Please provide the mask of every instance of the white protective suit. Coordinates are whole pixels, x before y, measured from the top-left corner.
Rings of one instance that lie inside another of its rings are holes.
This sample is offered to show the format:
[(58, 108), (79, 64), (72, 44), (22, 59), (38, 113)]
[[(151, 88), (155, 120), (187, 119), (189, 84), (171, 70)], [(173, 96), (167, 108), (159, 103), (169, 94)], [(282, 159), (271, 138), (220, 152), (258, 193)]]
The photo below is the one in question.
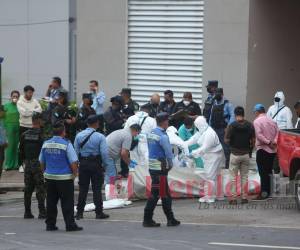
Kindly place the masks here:
[(206, 120), (203, 116), (199, 116), (194, 123), (198, 131), (195, 135), (186, 142), (188, 146), (198, 144), (199, 148), (191, 152), (191, 155), (196, 158), (197, 157), (202, 157), (204, 164), (204, 169), (196, 172), (198, 174), (205, 180), (204, 189), (204, 197), (200, 198), (198, 202), (214, 202), (215, 200), (216, 180), (221, 168), (225, 165), (225, 159), (223, 149), (218, 137), (215, 131), (208, 125)]
[(171, 145), (176, 146), (183, 151), (184, 155), (188, 156), (189, 154), (189, 149), (187, 145), (178, 135), (178, 131), (174, 126), (170, 126), (166, 131), (169, 137), (169, 138)]
[[(273, 119), (277, 124), (279, 129), (292, 129), (293, 127), (292, 118), (293, 116), (291, 111), (289, 107), (285, 106), (284, 101), (285, 101), (285, 97), (283, 92), (282, 91), (278, 91), (275, 95), (274, 98), (278, 97), (280, 100), (279, 102), (275, 102), (274, 100), (274, 104), (268, 109), (267, 116)], [(274, 115), (276, 114), (278, 110), (280, 110), (276, 116)]]

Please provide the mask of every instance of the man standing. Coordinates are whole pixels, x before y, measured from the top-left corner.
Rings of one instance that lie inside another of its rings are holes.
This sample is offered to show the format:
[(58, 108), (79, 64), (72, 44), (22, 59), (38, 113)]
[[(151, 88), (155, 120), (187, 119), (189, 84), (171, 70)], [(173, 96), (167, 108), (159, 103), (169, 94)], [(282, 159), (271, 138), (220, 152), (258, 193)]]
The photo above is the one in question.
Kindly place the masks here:
[(32, 116), (34, 112), (38, 113), (42, 113), (42, 108), (37, 100), (33, 98), (34, 91), (35, 91), (33, 87), (29, 85), (28, 85), (24, 87), (24, 95), (20, 97), (20, 98), (17, 103), (17, 107), (20, 115), (20, 135), (30, 128), (32, 128)]
[(104, 129), (104, 120), (103, 116), (104, 112), (104, 105), (106, 97), (104, 93), (104, 92), (99, 90), (99, 85), (97, 81), (95, 80), (91, 80), (90, 83), (90, 91), (92, 95), (92, 98), (93, 102), (92, 107), (95, 111), (97, 116), (98, 116), (99, 122), (99, 129), (98, 127), (99, 132), (103, 133)]
[(99, 126), (99, 120), (97, 115), (90, 115), (87, 120), (88, 128), (81, 132), (76, 136), (74, 144), (75, 150), (79, 157), (80, 166), (79, 167), (79, 194), (77, 208), (77, 212), (76, 219), (78, 220), (83, 218), (83, 214), (90, 183), (91, 181), (93, 193), (93, 200), (95, 205), (96, 219), (104, 219), (109, 218), (109, 215), (103, 213), (102, 188), (104, 178), (103, 175), (104, 171), (103, 164), (107, 165), (108, 157), (108, 152), (105, 137), (100, 133), (96, 132)]
[(225, 130), (228, 125), (235, 121), (234, 110), (234, 108), (232, 104), (225, 98), (224, 97), (223, 88), (217, 88), (215, 94), (214, 100), (211, 111), (210, 117), (209, 124), (216, 132), (222, 145), (224, 152), (226, 160), (226, 166), (227, 170), (229, 168), (230, 150), (229, 146), (224, 142)]
[(159, 107), (160, 112), (165, 112), (169, 115), (173, 114), (176, 104), (175, 100), (174, 99), (174, 94), (172, 90), (166, 90), (164, 93), (164, 101), (160, 103), (160, 109)]
[(123, 128), (124, 121), (123, 116), (121, 112), (123, 105), (123, 100), (121, 96), (114, 96), (116, 97), (112, 97), (110, 101), (111, 101), (112, 104), (107, 110), (104, 114), (104, 118), (106, 131), (106, 135), (108, 135), (114, 131), (118, 130)]
[(58, 123), (53, 126), (53, 138), (44, 142), (40, 156), (40, 160), (41, 166), (44, 170), (44, 175), (47, 185), (47, 200), (46, 231), (54, 231), (58, 230), (56, 225), (57, 213), (57, 204), (60, 199), (64, 219), (66, 226), (66, 231), (80, 231), (84, 229), (76, 225), (74, 217), (74, 179), (77, 175), (78, 163), (78, 159), (75, 151), (71, 143), (65, 139), (65, 128), (63, 123)]
[(295, 127), (296, 129), (300, 129), (300, 101), (298, 101), (294, 106), (294, 108), (296, 112), (297, 117), (297, 121)]
[(46, 93), (46, 97), (50, 98), (49, 99), (49, 104), (48, 108), (51, 112), (56, 105), (56, 102), (58, 98), (60, 92), (64, 92), (67, 96), (67, 91), (62, 87), (62, 83), (61, 78), (56, 76), (57, 77), (53, 77), (51, 82)]
[(155, 116), (159, 113), (160, 103), (160, 98), (159, 94), (156, 93), (152, 95), (151, 98), (150, 102), (149, 102), (144, 105), (149, 111), (149, 113), (150, 117), (155, 118), (157, 117)]
[(172, 199), (169, 191), (168, 180), (167, 181), (169, 171), (173, 165), (173, 158), (172, 147), (170, 143), (169, 138), (166, 131), (169, 125), (169, 117), (167, 113), (160, 113), (156, 116), (158, 127), (153, 130), (151, 134), (148, 135), (149, 159), (149, 171), (152, 179), (151, 194), (148, 199), (144, 211), (144, 216), (143, 227), (159, 227), (161, 223), (156, 223), (153, 219), (153, 213), (159, 199), (160, 197), (162, 200), (163, 210), (167, 218), (167, 226), (177, 226), (181, 223), (175, 219), (172, 209)]
[(182, 101), (177, 103), (174, 109), (174, 113), (173, 116), (174, 124), (178, 130), (183, 123), (184, 125), (184, 121), (186, 117), (190, 117), (194, 120), (199, 116), (201, 115), (201, 109), (198, 103), (197, 103), (193, 101), (193, 97), (191, 92), (186, 92), (183, 94), (183, 98)]
[(218, 81), (216, 80), (210, 80), (212, 81), (208, 81), (208, 85), (206, 86), (208, 94), (208, 96), (204, 104), (203, 115), (206, 119), (208, 123), (209, 123), (211, 112), (211, 111), (213, 104), (216, 90), (218, 87)]
[(261, 181), (261, 190), (260, 194), (256, 200), (264, 200), (268, 199), (271, 194), (271, 183), (273, 163), (277, 150), (277, 146), (278, 128), (276, 123), (270, 118), (266, 115), (264, 106), (261, 104), (256, 104), (254, 108), (255, 117), (254, 124), (255, 131), (256, 137), (256, 146), (257, 152), (256, 159), (260, 177)]
[(124, 116), (125, 120), (126, 120), (131, 116), (135, 114), (139, 109), (139, 104), (133, 100), (132, 101), (131, 94), (131, 89), (129, 88), (123, 88), (121, 92), (121, 96), (123, 99), (123, 105), (122, 112)]
[(82, 105), (79, 110), (78, 113), (76, 121), (77, 123), (77, 131), (79, 132), (85, 130), (87, 127), (87, 123), (86, 125), (87, 118), (91, 115), (95, 115), (96, 113), (94, 109), (92, 108), (93, 102), (92, 95), (89, 93), (84, 93), (82, 96), (82, 101), (83, 101)]
[(248, 185), (248, 175), (250, 160), (250, 156), (254, 147), (255, 141), (255, 131), (253, 125), (244, 118), (245, 116), (244, 107), (236, 107), (234, 111), (236, 121), (229, 125), (226, 131), (225, 138), (225, 142), (229, 145), (231, 150), (229, 171), (231, 175), (232, 199), (229, 204), (236, 205), (237, 203), (237, 193), (236, 189), (238, 174), (240, 171), (241, 183), (241, 188), (242, 204), (248, 203), (247, 194), (246, 192), (248, 189), (246, 185)]
[(25, 164), (24, 179), (25, 188), (24, 189), (24, 204), (25, 208), (24, 219), (30, 219), (34, 218), (34, 217), (31, 211), (31, 201), (34, 190), (36, 190), (36, 195), (38, 203), (39, 213), (38, 219), (46, 219), (45, 199), (46, 193), (44, 180), (43, 173), (40, 167), (39, 159), (39, 155), (43, 144), (43, 138), (41, 128), (41, 114), (35, 113), (32, 117), (32, 121), (33, 127), (28, 130), (21, 135), (20, 144), (20, 148), (21, 162)]

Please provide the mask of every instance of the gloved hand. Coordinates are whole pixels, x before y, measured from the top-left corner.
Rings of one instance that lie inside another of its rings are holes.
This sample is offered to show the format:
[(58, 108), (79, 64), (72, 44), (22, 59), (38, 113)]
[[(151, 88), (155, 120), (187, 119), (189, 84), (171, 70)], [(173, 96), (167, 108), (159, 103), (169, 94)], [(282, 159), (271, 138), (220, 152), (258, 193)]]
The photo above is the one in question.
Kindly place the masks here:
[(131, 160), (129, 165), (127, 166), (130, 168), (134, 169), (138, 164), (136, 161), (132, 160)]

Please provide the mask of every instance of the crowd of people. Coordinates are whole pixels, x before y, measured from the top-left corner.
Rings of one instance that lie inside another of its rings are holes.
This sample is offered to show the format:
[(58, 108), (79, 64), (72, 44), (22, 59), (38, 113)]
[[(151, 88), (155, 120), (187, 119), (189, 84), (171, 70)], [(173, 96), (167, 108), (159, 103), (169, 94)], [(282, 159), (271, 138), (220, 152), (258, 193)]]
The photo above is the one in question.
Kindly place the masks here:
[[(146, 203), (143, 226), (148, 227), (156, 227), (161, 225), (153, 220), (153, 212), (160, 197), (168, 222), (168, 226), (176, 226), (181, 223), (175, 219), (171, 206), (172, 202), (167, 181), (168, 172), (173, 166), (174, 155), (167, 132), (171, 126), (175, 132), (185, 143), (187, 150), (184, 154), (193, 160), (196, 168), (202, 169), (203, 177), (209, 183), (204, 188), (204, 197), (200, 198), (199, 202), (215, 202), (215, 194), (209, 191), (209, 185), (215, 185), (218, 171), (222, 166), (230, 170), (232, 182), (232, 196), (229, 200), (230, 204), (237, 204), (236, 177), (240, 174), (242, 188), (248, 183), (249, 164), (253, 149), (256, 148), (256, 159), (261, 182), (261, 190), (257, 200), (267, 200), (272, 193), (270, 179), (273, 172), (278, 175), (279, 169), (276, 159), (277, 136), (280, 129), (293, 129), (291, 110), (284, 104), (285, 98), (283, 92), (277, 92), (274, 97), (274, 103), (267, 111), (262, 104), (256, 104), (254, 108), (255, 119), (253, 123), (246, 120), (244, 108), (239, 106), (235, 107), (224, 95), (223, 89), (218, 87), (218, 81), (209, 81), (207, 87), (208, 96), (204, 104), (203, 113), (199, 104), (193, 100), (192, 92), (185, 92), (180, 102), (175, 103), (173, 90), (165, 90), (164, 101), (160, 101), (160, 95), (155, 93), (151, 97), (148, 103), (141, 106), (131, 98), (131, 88), (123, 88), (120, 93), (110, 99), (111, 105), (105, 110), (106, 97), (96, 80), (89, 81), (89, 90), (82, 95), (82, 102), (75, 108), (69, 105), (68, 92), (63, 88), (60, 77), (54, 77), (51, 82), (42, 101), (48, 104), (43, 108), (38, 100), (34, 98), (34, 88), (29, 85), (24, 87), (22, 96), (17, 90), (11, 91), (11, 100), (2, 107), (0, 115), (0, 177), (2, 172), (2, 165), (6, 171), (20, 168), (24, 170), (24, 204), (25, 208), (24, 219), (35, 218), (31, 211), (31, 203), (32, 193), (36, 190), (40, 219), (46, 219), (47, 231), (56, 230), (57, 204), (60, 199), (67, 232), (83, 230), (74, 221), (82, 219), (90, 183), (92, 184), (93, 196), (95, 207), (96, 219), (105, 219), (110, 216), (103, 212), (103, 204), (101, 192), (103, 183), (113, 186), (118, 176), (128, 178), (129, 168), (135, 168), (138, 163), (132, 159), (130, 154), (142, 141), (148, 145), (147, 159), (152, 183), (151, 194)], [(74, 217), (74, 178), (79, 174), (79, 194), (76, 214)], [(296, 128), (300, 128), (300, 101), (294, 105), (297, 116)], [(241, 189), (242, 204), (248, 202), (246, 188)], [(118, 174), (116, 165), (119, 160), (121, 169)], [(163, 196), (160, 189), (166, 191)]]

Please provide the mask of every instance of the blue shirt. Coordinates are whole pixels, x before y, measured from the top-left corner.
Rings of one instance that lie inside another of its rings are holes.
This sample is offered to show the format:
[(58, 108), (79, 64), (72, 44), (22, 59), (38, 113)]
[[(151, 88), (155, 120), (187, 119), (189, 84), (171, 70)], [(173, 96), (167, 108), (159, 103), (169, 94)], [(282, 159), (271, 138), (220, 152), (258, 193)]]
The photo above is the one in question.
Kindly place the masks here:
[(104, 112), (104, 104), (106, 97), (104, 93), (105, 92), (99, 91), (101, 92), (95, 93), (92, 94), (93, 102), (92, 108), (95, 110), (97, 115), (102, 115)]
[[(224, 112), (225, 122), (229, 125), (235, 121), (234, 108), (233, 104), (228, 101), (227, 101), (224, 106)], [(219, 102), (216, 101), (218, 100), (215, 100), (213, 106), (218, 105), (223, 105), (225, 100), (227, 99), (224, 99)], [(211, 121), (210, 119), (209, 125), (211, 125)]]
[(106, 166), (107, 166), (108, 160), (108, 149), (105, 136), (100, 133), (96, 132), (92, 135), (84, 146), (80, 150), (80, 145), (84, 140), (84, 139), (92, 133), (92, 132), (96, 130), (92, 128), (88, 128), (77, 134), (74, 144), (75, 150), (78, 155), (81, 154), (82, 157), (95, 156), (100, 155), (101, 157), (102, 163)]
[(153, 130), (152, 131), (150, 135), (149, 133), (147, 137), (148, 141), (149, 155), (149, 160), (154, 160), (165, 159), (167, 160), (170, 167), (174, 166), (173, 165), (173, 156), (172, 147), (170, 143), (169, 138), (165, 130), (159, 127), (158, 127)]

